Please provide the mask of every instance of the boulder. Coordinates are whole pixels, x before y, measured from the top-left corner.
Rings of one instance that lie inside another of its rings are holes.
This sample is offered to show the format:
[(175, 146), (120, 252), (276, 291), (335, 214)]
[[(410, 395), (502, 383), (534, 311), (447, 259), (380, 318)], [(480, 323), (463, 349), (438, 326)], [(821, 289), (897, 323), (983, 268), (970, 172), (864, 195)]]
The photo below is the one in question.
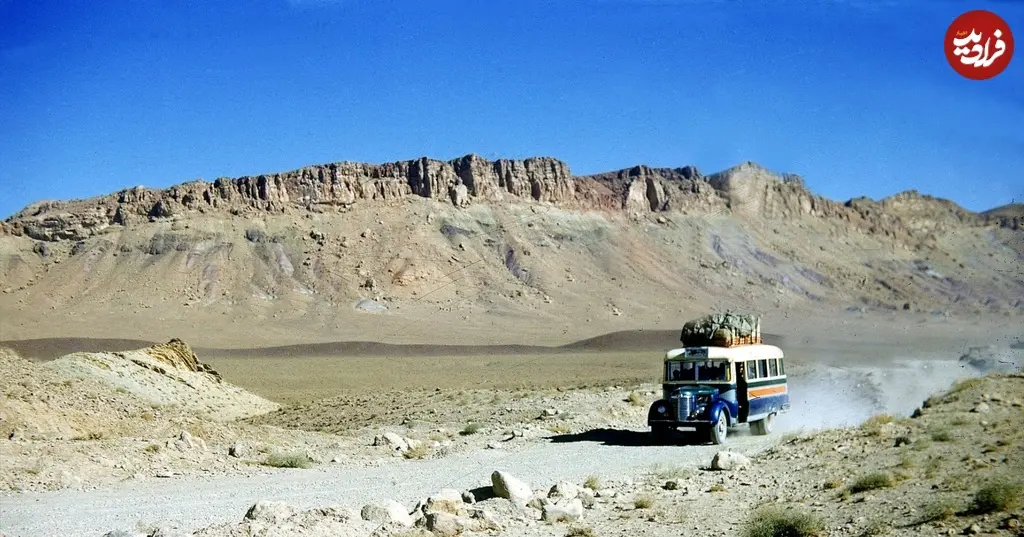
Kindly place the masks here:
[(374, 446), (385, 446), (395, 451), (402, 452), (406, 451), (411, 448), (407, 439), (396, 433), (390, 432), (386, 432), (381, 435), (376, 436), (373, 443)]
[(561, 482), (552, 486), (548, 494), (548, 498), (555, 498), (574, 499), (578, 497), (580, 493), (580, 487), (574, 484), (566, 482)]
[(244, 520), (255, 521), (271, 524), (275, 524), (282, 523), (290, 517), (296, 514), (296, 510), (291, 506), (283, 502), (269, 501), (259, 501), (246, 512)]
[(425, 525), (426, 529), (441, 537), (453, 537), (466, 532), (476, 531), (481, 528), (481, 524), (476, 520), (448, 513), (440, 512), (431, 512), (426, 515), (425, 520)]
[(413, 518), (403, 505), (393, 500), (388, 500), (378, 503), (365, 505), (360, 512), (360, 516), (364, 520), (385, 524), (395, 524), (406, 527), (410, 527), (414, 525)]
[(466, 513), (466, 508), (463, 499), (462, 493), (454, 489), (443, 489), (437, 494), (427, 498), (422, 507), (424, 513), (437, 512), (441, 512), (456, 515), (460, 515)]
[(528, 501), (532, 498), (533, 494), (530, 485), (522, 481), (503, 471), (496, 471), (491, 474), (492, 488), (496, 496), (508, 499), (516, 504), (525, 506)]
[(730, 471), (745, 468), (750, 465), (750, 459), (743, 455), (738, 453), (727, 451), (721, 451), (716, 454), (712, 460), (711, 465), (711, 470)]
[(584, 511), (584, 507), (581, 499), (574, 499), (570, 500), (563, 500), (557, 503), (545, 502), (542, 508), (542, 519), (547, 522), (553, 523), (558, 522), (570, 522), (582, 518)]

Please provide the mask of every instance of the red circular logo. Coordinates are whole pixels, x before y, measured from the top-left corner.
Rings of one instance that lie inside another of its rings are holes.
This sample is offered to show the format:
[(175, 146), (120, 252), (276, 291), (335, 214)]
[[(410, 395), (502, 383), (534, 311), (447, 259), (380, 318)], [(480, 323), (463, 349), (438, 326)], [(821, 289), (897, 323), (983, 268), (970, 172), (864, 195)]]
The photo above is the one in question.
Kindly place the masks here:
[(956, 18), (946, 31), (944, 49), (947, 60), (953, 69), (962, 76), (974, 80), (986, 80), (996, 76), (1006, 69), (1012, 56), (1014, 48), (1014, 40), (1008, 24), (996, 14), (985, 10), (975, 10), (964, 13)]

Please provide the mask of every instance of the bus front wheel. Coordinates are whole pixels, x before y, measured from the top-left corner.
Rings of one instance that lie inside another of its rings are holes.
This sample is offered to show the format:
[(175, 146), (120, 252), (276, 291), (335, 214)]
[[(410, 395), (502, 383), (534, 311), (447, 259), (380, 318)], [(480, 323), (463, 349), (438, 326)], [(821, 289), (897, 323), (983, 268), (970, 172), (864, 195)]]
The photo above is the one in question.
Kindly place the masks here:
[(710, 435), (712, 443), (720, 445), (725, 443), (727, 435), (727, 427), (728, 425), (726, 416), (723, 410), (719, 410), (717, 414), (715, 423), (710, 430)]

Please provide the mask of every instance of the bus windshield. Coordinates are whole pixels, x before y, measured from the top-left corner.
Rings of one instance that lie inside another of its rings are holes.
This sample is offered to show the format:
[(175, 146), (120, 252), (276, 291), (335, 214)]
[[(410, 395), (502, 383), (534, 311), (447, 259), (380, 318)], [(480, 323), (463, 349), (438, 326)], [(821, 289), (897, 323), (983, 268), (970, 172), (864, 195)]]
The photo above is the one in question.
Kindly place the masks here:
[(726, 381), (730, 380), (728, 361), (722, 360), (707, 360), (703, 361), (676, 361), (668, 362), (667, 366), (666, 377), (667, 381)]

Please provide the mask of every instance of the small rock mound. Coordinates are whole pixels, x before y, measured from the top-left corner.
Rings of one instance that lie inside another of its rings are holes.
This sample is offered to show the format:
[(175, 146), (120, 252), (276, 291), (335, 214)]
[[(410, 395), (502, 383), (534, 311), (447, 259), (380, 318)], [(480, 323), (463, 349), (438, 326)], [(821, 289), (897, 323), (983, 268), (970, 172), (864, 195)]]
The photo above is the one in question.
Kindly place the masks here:
[(280, 537), (319, 536), (346, 537), (366, 537), (375, 529), (375, 523), (362, 520), (358, 514), (349, 508), (334, 506), (301, 511), (290, 505), (280, 502), (260, 501), (253, 505), (240, 522), (215, 525), (196, 531), (192, 535), (199, 537), (238, 537), (256, 535), (272, 535)]
[(181, 339), (174, 338), (165, 344), (158, 344), (142, 350), (156, 361), (178, 369), (200, 373), (206, 373), (220, 380), (220, 375), (208, 365), (200, 362), (193, 350)]
[(111, 391), (131, 395), (144, 402), (156, 405), (175, 405), (187, 411), (205, 414), (215, 421), (227, 421), (249, 417), (277, 410), (279, 405), (226, 382), (209, 366), (201, 362), (190, 347), (181, 339), (173, 339), (166, 343), (132, 351), (113, 353), (72, 353), (42, 366), (62, 378), (72, 380), (86, 378), (107, 386)]

